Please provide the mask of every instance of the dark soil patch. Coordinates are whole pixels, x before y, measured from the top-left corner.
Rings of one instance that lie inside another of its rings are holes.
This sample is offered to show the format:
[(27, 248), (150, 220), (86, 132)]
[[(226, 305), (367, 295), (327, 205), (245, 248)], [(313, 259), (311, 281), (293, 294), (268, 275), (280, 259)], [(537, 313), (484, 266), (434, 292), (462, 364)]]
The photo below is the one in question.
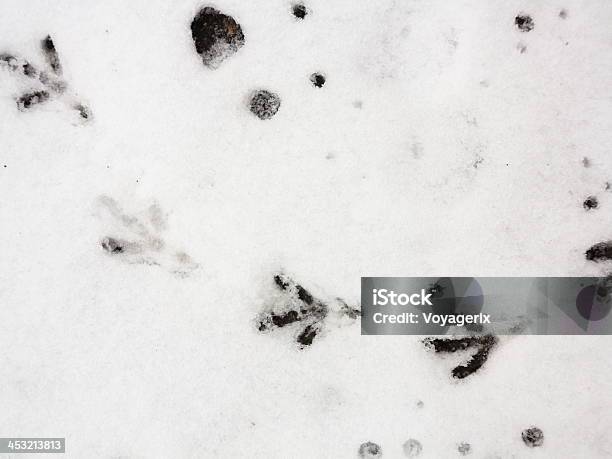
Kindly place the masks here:
[(226, 59), (237, 52), (245, 44), (245, 38), (241, 26), (237, 23), (233, 17), (224, 14), (212, 7), (204, 7), (197, 14), (192, 21), (190, 26), (193, 40), (197, 52), (201, 57), (204, 65), (210, 68), (216, 68)]

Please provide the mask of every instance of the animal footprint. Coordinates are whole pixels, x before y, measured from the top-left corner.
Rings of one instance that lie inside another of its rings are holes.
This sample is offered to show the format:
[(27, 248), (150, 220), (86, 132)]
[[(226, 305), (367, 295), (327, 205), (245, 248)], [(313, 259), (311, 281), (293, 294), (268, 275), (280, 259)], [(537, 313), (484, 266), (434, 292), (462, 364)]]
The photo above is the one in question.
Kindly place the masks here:
[(79, 113), (80, 117), (84, 120), (91, 119), (90, 109), (66, 94), (68, 85), (62, 77), (62, 66), (52, 38), (48, 36), (41, 41), (41, 48), (47, 63), (48, 70), (40, 70), (27, 60), (21, 57), (8, 53), (0, 53), (0, 67), (6, 69), (22, 80), (27, 88), (15, 100), (19, 111), (27, 111), (54, 98), (60, 98)]
[(452, 353), (474, 347), (478, 348), (477, 352), (469, 359), (467, 363), (455, 367), (452, 371), (452, 376), (457, 379), (462, 379), (472, 374), (481, 368), (488, 358), (490, 351), (499, 340), (493, 335), (486, 335), (484, 336), (475, 336), (459, 338), (428, 338), (423, 341), (425, 345), (434, 349), (436, 353), (443, 352)]
[(342, 299), (337, 299), (333, 307), (316, 298), (303, 287), (284, 274), (276, 274), (274, 278), (274, 284), (278, 292), (277, 296), (273, 300), (274, 305), (268, 310), (260, 315), (257, 321), (257, 327), (260, 332), (267, 332), (279, 328), (290, 326), (297, 328), (297, 334), (295, 339), (301, 349), (311, 345), (316, 337), (324, 330), (326, 321), (333, 320), (340, 321), (347, 318), (353, 323), (360, 315), (360, 310), (349, 306)]
[(166, 219), (160, 207), (156, 204), (151, 205), (140, 219), (125, 213), (113, 198), (106, 196), (101, 196), (97, 201), (108, 221), (108, 226), (113, 228), (100, 242), (101, 247), (109, 255), (129, 264), (141, 264), (161, 267), (180, 277), (187, 277), (199, 266), (185, 252), (168, 247), (160, 235), (166, 228)]

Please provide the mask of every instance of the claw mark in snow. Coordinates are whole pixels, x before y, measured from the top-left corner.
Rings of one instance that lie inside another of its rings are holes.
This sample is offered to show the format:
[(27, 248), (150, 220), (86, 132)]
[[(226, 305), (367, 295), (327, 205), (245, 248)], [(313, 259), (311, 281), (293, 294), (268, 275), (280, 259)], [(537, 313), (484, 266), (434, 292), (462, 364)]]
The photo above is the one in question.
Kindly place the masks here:
[(488, 358), (490, 351), (499, 340), (493, 335), (486, 335), (484, 336), (475, 336), (459, 338), (428, 338), (423, 341), (426, 346), (434, 349), (436, 353), (444, 352), (449, 353), (465, 350), (472, 347), (478, 347), (477, 352), (464, 364), (457, 366), (452, 371), (452, 376), (457, 379), (462, 379), (472, 374), (481, 368)]

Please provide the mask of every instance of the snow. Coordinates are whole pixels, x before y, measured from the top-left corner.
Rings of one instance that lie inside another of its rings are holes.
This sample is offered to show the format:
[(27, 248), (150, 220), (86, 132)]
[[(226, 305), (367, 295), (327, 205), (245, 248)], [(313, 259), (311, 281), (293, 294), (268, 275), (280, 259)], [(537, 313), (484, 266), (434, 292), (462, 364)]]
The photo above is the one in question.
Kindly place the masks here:
[[(504, 337), (481, 371), (457, 383), (449, 375), (460, 356), (441, 357), (428, 352), (417, 337), (360, 336), (359, 324), (328, 327), (309, 349), (298, 350), (290, 330), (259, 334), (254, 322), (274, 295), (273, 274), (284, 271), (320, 299), (359, 303), (360, 276), (575, 276), (607, 274), (611, 264), (587, 262), (583, 252), (596, 242), (612, 239), (612, 193), (603, 189), (612, 176), (612, 55), (612, 4), (605, 1), (382, 1), (308, 0), (308, 16), (298, 21), (285, 0), (216, 0), (211, 5), (235, 18), (244, 31), (245, 45), (214, 70), (205, 67), (194, 50), (189, 24), (202, 4), (192, 1), (0, 1), (0, 48), (45, 67), (38, 43), (49, 33), (54, 40), (68, 87), (66, 93), (23, 113), (13, 102), (30, 83), (2, 69), (0, 73), (0, 217), (3, 248), (0, 260), (1, 435), (66, 437), (66, 457), (141, 457), (356, 458), (359, 445), (370, 440), (381, 446), (384, 457), (403, 457), (403, 443), (413, 437), (423, 445), (422, 457), (457, 457), (460, 442), (471, 443), (471, 457), (612, 457), (612, 369), (609, 337)], [(105, 254), (99, 241), (115, 232), (139, 240), (125, 220), (107, 217), (99, 198), (107, 197), (163, 244), (161, 252), (147, 252), (154, 262)], [(261, 88), (280, 95), (281, 107), (273, 119), (261, 121), (248, 110), (248, 95)], [(530, 450), (521, 442), (521, 430), (534, 425), (544, 430), (544, 446)], [(535, 28), (521, 33), (513, 23), (518, 13), (531, 14)], [(70, 106), (75, 100), (87, 104), (94, 117), (85, 123)], [(186, 275), (175, 268), (181, 251), (193, 262)], [(315, 89), (308, 78), (316, 71), (326, 75), (325, 87)], [(598, 197), (599, 207), (587, 213), (581, 203), (590, 194)], [(162, 226), (151, 225), (149, 209), (160, 208)]]

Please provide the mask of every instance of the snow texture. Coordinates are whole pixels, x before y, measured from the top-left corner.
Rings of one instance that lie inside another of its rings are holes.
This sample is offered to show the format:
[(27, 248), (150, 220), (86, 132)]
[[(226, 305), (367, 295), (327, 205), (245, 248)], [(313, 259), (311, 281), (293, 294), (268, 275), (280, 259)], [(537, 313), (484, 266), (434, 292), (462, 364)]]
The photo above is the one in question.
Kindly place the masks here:
[[(519, 1), (309, 0), (300, 6), (284, 0), (147, 1), (3, 0), (0, 4), (0, 55), (16, 58), (0, 60), (0, 225), (3, 244), (0, 260), (0, 433), (4, 436), (66, 437), (66, 458), (359, 458), (361, 444), (376, 444), (385, 458), (405, 457), (405, 442), (414, 438), (421, 458), (460, 457), (459, 445), (473, 458), (600, 458), (612, 456), (612, 364), (609, 337), (502, 337), (481, 369), (463, 380), (452, 379), (450, 370), (470, 358), (469, 353), (436, 354), (425, 349), (419, 336), (360, 336), (359, 320), (349, 317), (359, 307), (360, 276), (599, 276), (612, 271), (606, 245), (588, 260), (585, 251), (612, 238), (612, 2), (568, 0)], [(277, 306), (283, 294), (273, 280), (280, 273), (304, 288), (329, 316), (282, 327), (262, 334), (256, 321)], [(224, 55), (207, 66), (193, 43), (191, 24), (198, 11), (208, 6), (232, 18), (214, 32), (227, 37), (208, 49)], [(250, 110), (251, 96), (262, 89), (283, 101), (273, 116), (262, 120)], [(533, 427), (542, 431), (543, 444), (530, 448), (521, 433)], [(307, 325), (305, 346), (296, 345), (295, 336)], [(310, 79), (313, 74), (325, 75), (325, 85), (317, 88)], [(594, 196), (597, 206), (582, 206)]]

